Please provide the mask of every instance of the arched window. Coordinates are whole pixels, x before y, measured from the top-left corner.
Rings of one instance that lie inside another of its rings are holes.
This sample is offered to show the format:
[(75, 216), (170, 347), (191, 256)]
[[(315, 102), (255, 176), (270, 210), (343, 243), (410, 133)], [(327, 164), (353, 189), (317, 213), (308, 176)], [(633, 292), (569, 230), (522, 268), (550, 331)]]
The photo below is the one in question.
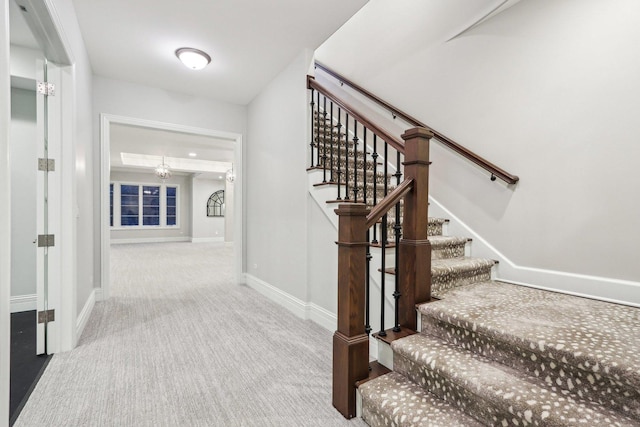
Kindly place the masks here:
[(213, 193), (209, 198), (207, 204), (207, 217), (220, 217), (224, 216), (224, 190), (220, 190)]

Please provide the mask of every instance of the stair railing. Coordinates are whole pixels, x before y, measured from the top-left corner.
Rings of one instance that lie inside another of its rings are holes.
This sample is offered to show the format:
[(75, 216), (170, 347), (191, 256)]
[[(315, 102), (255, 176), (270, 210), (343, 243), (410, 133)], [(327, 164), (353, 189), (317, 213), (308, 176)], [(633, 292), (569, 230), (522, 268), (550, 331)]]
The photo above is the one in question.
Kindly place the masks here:
[[(422, 128), (411, 128), (402, 135), (403, 142), (379, 126), (309, 76), (306, 83), (311, 91), (311, 169), (322, 170), (323, 182), (316, 185), (333, 185), (337, 187), (338, 243), (338, 327), (333, 338), (333, 404), (347, 419), (356, 415), (356, 382), (368, 378), (370, 370), (369, 361), (369, 336), (377, 319), (371, 319), (372, 304), (371, 267), (371, 246), (379, 246), (381, 250), (379, 324), (379, 337), (408, 330), (416, 331), (416, 304), (427, 302), (431, 296), (431, 247), (427, 238), (428, 218), (428, 196), (429, 140), (434, 136), (429, 130)], [(393, 320), (385, 309), (390, 290), (386, 288), (385, 278), (388, 272), (395, 272), (395, 285), (391, 297), (393, 301)], [(395, 266), (389, 270), (386, 266), (387, 248), (395, 246)], [(395, 178), (395, 188), (390, 188), (389, 176)], [(388, 237), (390, 230), (396, 244), (390, 243)], [(394, 225), (389, 228), (389, 214)], [(394, 326), (386, 329), (391, 320)], [(402, 212), (402, 225), (399, 219)]]
[(399, 117), (411, 126), (422, 127), (430, 130), (434, 135), (433, 139), (439, 142), (444, 146), (479, 166), (489, 172), (491, 181), (494, 181), (499, 178), (508, 184), (515, 184), (519, 181), (519, 177), (507, 172), (484, 158), (458, 143), (428, 126), (424, 123), (392, 105), (355, 83), (326, 66), (316, 61), (315, 66), (336, 79), (342, 84), (345, 84), (389, 111), (392, 115), (393, 119)]

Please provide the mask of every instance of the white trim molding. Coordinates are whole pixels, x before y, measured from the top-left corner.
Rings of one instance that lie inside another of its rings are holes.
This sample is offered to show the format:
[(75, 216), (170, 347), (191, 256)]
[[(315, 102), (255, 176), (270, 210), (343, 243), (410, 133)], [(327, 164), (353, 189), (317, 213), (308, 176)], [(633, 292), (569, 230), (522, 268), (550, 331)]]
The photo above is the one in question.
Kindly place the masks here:
[(256, 291), (290, 311), (298, 317), (305, 320), (311, 320), (329, 331), (334, 332), (337, 327), (337, 316), (330, 311), (313, 303), (309, 303), (291, 295), (272, 285), (250, 274), (246, 274), (246, 284)]
[(302, 319), (307, 319), (307, 303), (291, 295), (268, 283), (250, 274), (245, 274), (246, 284), (253, 289), (257, 291), (271, 300), (284, 307)]
[(29, 294), (31, 295), (26, 295), (12, 296), (10, 300), (11, 306), (11, 313), (15, 313), (20, 312), (36, 310), (37, 308), (37, 294)]
[(313, 303), (307, 303), (307, 319), (311, 320), (316, 323), (328, 330), (332, 332), (337, 329), (337, 315), (326, 309)]
[(224, 237), (197, 237), (199, 238), (192, 237), (190, 242), (197, 243), (224, 243)]
[(9, 147), (11, 121), (10, 64), (9, 0), (0, 0), (0, 142), (0, 233), (1, 237), (0, 242), (0, 427), (7, 426), (9, 419), (10, 385), (10, 310), (11, 266), (11, 221), (10, 172)]
[(450, 220), (448, 227), (450, 233), (472, 237), (473, 241), (472, 248), (473, 256), (494, 259), (500, 262), (494, 269), (496, 270), (494, 280), (502, 281), (524, 286), (626, 305), (640, 307), (640, 282), (636, 282), (595, 276), (543, 269), (518, 265), (508, 258), (430, 195), (430, 215), (443, 217)]
[(111, 239), (110, 243), (113, 245), (120, 244), (128, 244), (151, 243), (157, 243), (180, 242), (189, 242), (191, 239), (188, 237), (156, 237), (152, 238), (135, 238), (115, 239)]
[(84, 306), (77, 318), (76, 327), (76, 337), (79, 341), (86, 326), (91, 315), (96, 302), (96, 288), (91, 293)]

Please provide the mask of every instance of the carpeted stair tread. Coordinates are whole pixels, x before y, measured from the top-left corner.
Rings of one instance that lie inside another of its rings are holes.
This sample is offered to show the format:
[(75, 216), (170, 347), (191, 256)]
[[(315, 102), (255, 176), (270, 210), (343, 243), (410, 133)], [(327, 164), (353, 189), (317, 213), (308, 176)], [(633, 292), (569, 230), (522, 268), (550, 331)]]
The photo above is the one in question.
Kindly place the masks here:
[(534, 425), (567, 426), (581, 425), (596, 426), (638, 426), (637, 422), (600, 405), (568, 394), (557, 393), (540, 386), (534, 379), (523, 373), (435, 337), (423, 334), (416, 334), (391, 343), (394, 354), (394, 370), (403, 375), (487, 425)]
[(461, 237), (451, 236), (428, 236), (428, 239), (432, 247), (432, 248), (437, 247), (449, 246), (453, 246), (461, 244), (466, 244), (470, 239), (465, 237), (465, 238)]
[(640, 315), (640, 309), (504, 283), (488, 281), (448, 290), (440, 294), (445, 300), (420, 306), (423, 327), (431, 325), (430, 329), (442, 337), (505, 364), (523, 371), (558, 390), (568, 390), (585, 398), (608, 405), (640, 421)]
[(359, 387), (363, 401), (363, 419), (372, 427), (398, 426), (433, 427), (466, 426), (473, 427), (483, 425), (472, 418), (464, 414), (453, 406), (429, 393), (400, 374), (392, 372), (367, 382)]

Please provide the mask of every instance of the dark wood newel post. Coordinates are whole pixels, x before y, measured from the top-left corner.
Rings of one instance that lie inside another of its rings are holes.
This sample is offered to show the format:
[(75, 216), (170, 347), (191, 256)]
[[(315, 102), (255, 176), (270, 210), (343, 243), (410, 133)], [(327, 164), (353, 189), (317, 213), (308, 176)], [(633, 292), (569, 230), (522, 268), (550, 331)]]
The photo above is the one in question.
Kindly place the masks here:
[(429, 143), (434, 134), (427, 129), (418, 127), (407, 130), (402, 136), (405, 141), (404, 174), (405, 180), (414, 179), (413, 189), (405, 197), (403, 222), (402, 227), (402, 238), (399, 244), (399, 261), (398, 270), (399, 290), (401, 294), (399, 301), (399, 325), (413, 330), (417, 330), (417, 317), (415, 305), (421, 303), (428, 302), (431, 298), (431, 246), (427, 238), (428, 222), (429, 166)]
[(338, 328), (333, 337), (333, 405), (346, 419), (356, 416), (356, 402), (355, 383), (368, 377), (369, 355), (369, 340), (365, 330), (365, 270), (367, 241), (366, 236), (366, 217), (368, 210), (365, 204), (358, 203), (341, 204), (335, 211), (339, 218), (338, 263)]

